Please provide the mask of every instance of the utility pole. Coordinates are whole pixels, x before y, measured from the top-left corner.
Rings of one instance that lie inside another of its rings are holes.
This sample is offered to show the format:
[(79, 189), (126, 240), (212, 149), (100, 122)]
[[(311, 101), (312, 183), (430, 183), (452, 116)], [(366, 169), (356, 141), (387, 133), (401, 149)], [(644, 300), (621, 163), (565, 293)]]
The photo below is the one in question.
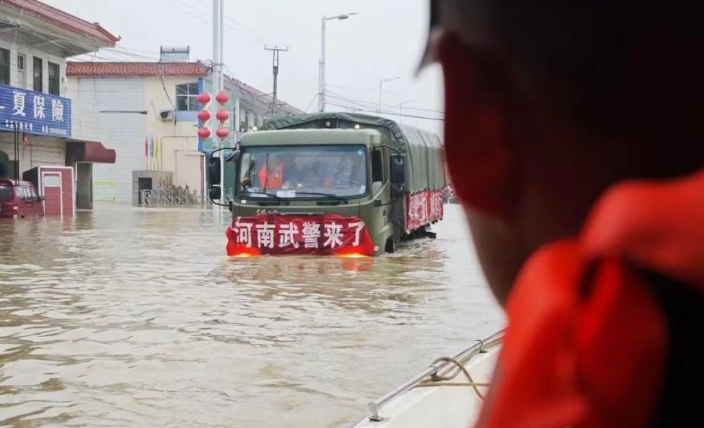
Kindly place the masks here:
[(277, 107), (277, 80), (279, 68), (279, 52), (287, 52), (289, 48), (280, 48), (276, 47), (272, 48), (265, 47), (264, 50), (272, 51), (273, 55), (273, 100), (271, 109), (272, 113), (272, 118), (277, 118), (277, 113), (276, 111)]
[[(221, 92), (224, 88), (223, 56), (224, 52), (223, 46), (224, 36), (224, 0), (213, 0), (213, 67), (212, 76), (213, 96)], [(218, 124), (214, 118), (218, 110), (218, 104), (215, 102), (211, 102), (211, 116), (214, 120), (211, 120), (211, 134), (214, 140)], [(224, 172), (225, 156), (224, 151), (220, 151), (220, 178), (221, 186), (224, 190)], [(224, 193), (223, 191), (221, 198), (218, 202), (221, 204), (225, 204)], [(213, 205), (214, 210), (222, 210), (222, 206)]]

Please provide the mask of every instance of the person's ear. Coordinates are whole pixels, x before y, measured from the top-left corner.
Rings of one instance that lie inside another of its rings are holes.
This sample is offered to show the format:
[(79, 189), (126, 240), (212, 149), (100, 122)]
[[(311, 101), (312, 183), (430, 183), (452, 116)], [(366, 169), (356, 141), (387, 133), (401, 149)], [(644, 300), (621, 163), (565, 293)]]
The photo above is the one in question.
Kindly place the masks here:
[(466, 207), (507, 220), (511, 215), (512, 199), (510, 195), (513, 152), (507, 143), (504, 97), (493, 73), (495, 66), (488, 61), (485, 54), (466, 45), (453, 33), (439, 33), (432, 38), (434, 55), (441, 65), (444, 73), (445, 113), (444, 139), (445, 143), (445, 154), (452, 183), (456, 193)]

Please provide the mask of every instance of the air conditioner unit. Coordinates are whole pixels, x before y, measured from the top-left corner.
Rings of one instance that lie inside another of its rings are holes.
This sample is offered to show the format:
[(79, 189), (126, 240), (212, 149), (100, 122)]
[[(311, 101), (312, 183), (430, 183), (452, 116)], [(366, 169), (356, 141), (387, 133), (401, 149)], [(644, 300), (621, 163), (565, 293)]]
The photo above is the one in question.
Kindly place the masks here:
[(160, 119), (164, 121), (173, 121), (174, 119), (174, 110), (161, 110), (159, 114)]

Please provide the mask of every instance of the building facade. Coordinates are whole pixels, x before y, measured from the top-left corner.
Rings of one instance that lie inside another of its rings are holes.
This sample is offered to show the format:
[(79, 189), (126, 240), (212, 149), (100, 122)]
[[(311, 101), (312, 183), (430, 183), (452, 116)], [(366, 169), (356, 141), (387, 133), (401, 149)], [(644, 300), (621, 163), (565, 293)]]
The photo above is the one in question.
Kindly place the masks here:
[[(31, 170), (44, 167), (66, 172), (69, 179), (62, 188), (73, 201), (74, 206), (61, 212), (73, 213), (74, 208), (92, 208), (92, 163), (114, 163), (116, 152), (105, 148), (95, 134), (75, 126), (82, 119), (75, 113), (75, 106), (67, 91), (66, 58), (97, 51), (102, 48), (115, 46), (119, 39), (95, 23), (91, 23), (34, 0), (5, 0), (0, 3), (0, 176), (21, 179)], [(41, 183), (36, 183), (38, 188), (42, 188)]]
[[(196, 98), (203, 91), (212, 92), (211, 68), (199, 62), (69, 62), (67, 66), (68, 93), (77, 100), (77, 113), (85, 119), (79, 126), (101, 129), (99, 139), (119, 151), (121, 155), (113, 166), (95, 166), (93, 188), (96, 201), (130, 204), (140, 204), (141, 190), (155, 190), (163, 185), (162, 180), (167, 180), (173, 185), (197, 194), (199, 198), (205, 197), (205, 158), (212, 148), (208, 141), (201, 141), (197, 135), (198, 123), (197, 114), (202, 108)], [(225, 77), (225, 89), (231, 98), (226, 106), (231, 118), (226, 125), (232, 130), (227, 144), (232, 145), (238, 131), (246, 132), (260, 126), (271, 110), (271, 97), (231, 77)], [(285, 103), (278, 103), (279, 114), (299, 114), (303, 112)], [(239, 130), (236, 125), (235, 118), (239, 118)]]

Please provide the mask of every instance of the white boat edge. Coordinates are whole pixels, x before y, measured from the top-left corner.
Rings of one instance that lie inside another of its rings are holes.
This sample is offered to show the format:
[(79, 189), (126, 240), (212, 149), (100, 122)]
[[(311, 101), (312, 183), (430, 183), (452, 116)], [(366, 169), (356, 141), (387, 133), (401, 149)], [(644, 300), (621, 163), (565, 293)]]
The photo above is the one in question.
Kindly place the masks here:
[[(501, 347), (504, 332), (503, 328), (450, 357), (463, 365), (474, 381), (474, 387), (468, 380), (466, 376), (454, 363), (443, 361), (430, 365), (426, 370), (370, 404), (371, 413), (351, 428), (425, 428), (432, 427), (455, 428), (467, 428), (472, 426), (479, 414), (483, 401), (479, 394), (487, 394), (487, 385), (491, 379)], [(427, 382), (449, 375), (456, 375), (451, 379), (437, 381), (428, 386)]]

